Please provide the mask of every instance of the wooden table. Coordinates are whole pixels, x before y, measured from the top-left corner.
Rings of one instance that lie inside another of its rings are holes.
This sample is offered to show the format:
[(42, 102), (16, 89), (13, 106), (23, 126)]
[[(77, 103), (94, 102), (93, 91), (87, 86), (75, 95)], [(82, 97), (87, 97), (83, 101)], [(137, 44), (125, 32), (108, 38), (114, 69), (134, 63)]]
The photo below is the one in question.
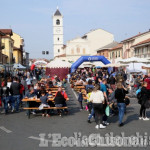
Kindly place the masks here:
[[(22, 99), (22, 101), (27, 103), (28, 110), (26, 107), (28, 118), (30, 118), (30, 113), (31, 109), (30, 106), (31, 102), (35, 102), (40, 103), (41, 102), (40, 99), (34, 98), (26, 98)], [(52, 97), (47, 99), (49, 100), (47, 101), (52, 101), (54, 104), (54, 98), (56, 97)], [(68, 98), (65, 100), (67, 101), (70, 99)], [(36, 109), (38, 109), (37, 107)]]

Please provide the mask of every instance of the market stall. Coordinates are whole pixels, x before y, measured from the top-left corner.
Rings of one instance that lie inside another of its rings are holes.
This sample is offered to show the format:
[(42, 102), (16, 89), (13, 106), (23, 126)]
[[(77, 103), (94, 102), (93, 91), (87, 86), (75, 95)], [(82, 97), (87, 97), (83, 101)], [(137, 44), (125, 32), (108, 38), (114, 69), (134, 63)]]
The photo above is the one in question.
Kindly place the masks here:
[(52, 76), (56, 75), (60, 77), (60, 79), (66, 78), (66, 77), (69, 72), (70, 66), (71, 68), (71, 63), (67, 62), (68, 61), (63, 61), (58, 58), (56, 58), (56, 59), (52, 61), (46, 65), (46, 75), (48, 75)]

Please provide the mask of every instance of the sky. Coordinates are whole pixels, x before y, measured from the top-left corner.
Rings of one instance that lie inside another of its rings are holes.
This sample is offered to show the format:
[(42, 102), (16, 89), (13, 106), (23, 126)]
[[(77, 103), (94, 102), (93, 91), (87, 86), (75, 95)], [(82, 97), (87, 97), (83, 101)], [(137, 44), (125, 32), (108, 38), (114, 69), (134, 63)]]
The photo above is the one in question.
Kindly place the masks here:
[[(45, 58), (49, 59), (53, 58), (53, 45), (52, 20), (52, 16), (55, 12), (58, 6), (61, 13), (64, 17), (64, 45), (69, 40), (83, 35), (91, 30), (100, 28), (105, 30), (114, 34), (115, 41), (119, 42), (127, 38), (135, 35), (140, 32), (144, 32), (150, 30), (150, 0), (0, 0), (0, 19), (1, 17), (0, 26), (1, 29), (12, 29), (16, 33), (20, 35), (24, 38), (25, 42), (25, 50), (30, 53), (30, 58)], [(42, 51), (48, 51), (51, 53), (46, 56), (42, 55)]]

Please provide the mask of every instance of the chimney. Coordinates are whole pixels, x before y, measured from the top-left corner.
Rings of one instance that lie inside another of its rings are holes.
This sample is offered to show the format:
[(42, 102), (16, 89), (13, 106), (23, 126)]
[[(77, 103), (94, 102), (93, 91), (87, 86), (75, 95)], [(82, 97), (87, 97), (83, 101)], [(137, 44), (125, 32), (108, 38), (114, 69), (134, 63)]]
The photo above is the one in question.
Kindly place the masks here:
[(141, 34), (141, 32), (138, 33)]

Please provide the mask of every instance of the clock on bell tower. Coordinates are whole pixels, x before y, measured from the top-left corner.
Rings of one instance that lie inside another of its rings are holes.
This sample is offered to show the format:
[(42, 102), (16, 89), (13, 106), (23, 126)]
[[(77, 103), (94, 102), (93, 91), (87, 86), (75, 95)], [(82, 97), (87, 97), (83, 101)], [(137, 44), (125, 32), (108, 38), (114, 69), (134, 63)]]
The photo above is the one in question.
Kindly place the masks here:
[(53, 43), (54, 57), (59, 56), (59, 55), (63, 54), (63, 49), (62, 51), (63, 43), (63, 17), (60, 12), (58, 8), (57, 9), (53, 16)]

